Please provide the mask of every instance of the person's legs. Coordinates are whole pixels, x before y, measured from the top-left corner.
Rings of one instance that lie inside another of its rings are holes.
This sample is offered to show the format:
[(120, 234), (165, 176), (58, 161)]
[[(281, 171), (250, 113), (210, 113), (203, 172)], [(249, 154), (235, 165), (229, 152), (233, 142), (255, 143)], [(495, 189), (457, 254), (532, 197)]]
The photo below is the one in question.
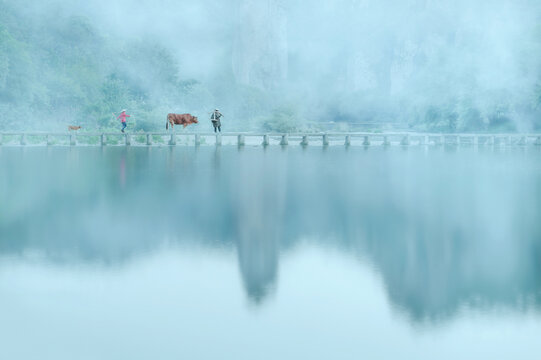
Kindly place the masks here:
[(218, 129), (221, 134), (221, 125), (217, 127), (219, 128)]
[(123, 122), (122, 125), (122, 130), (120, 131), (124, 132), (125, 128), (127, 127), (127, 123), (125, 122)]

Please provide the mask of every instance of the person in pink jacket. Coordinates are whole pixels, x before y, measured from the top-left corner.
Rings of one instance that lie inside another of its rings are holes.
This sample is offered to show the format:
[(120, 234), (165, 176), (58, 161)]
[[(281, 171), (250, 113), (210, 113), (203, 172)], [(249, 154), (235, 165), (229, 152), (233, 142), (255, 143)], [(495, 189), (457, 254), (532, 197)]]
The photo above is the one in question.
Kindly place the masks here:
[(124, 133), (127, 126), (126, 119), (128, 117), (130, 117), (131, 116), (126, 114), (126, 109), (125, 109), (123, 110), (122, 110), (120, 115), (116, 118), (118, 119), (121, 119), (122, 127), (121, 131)]

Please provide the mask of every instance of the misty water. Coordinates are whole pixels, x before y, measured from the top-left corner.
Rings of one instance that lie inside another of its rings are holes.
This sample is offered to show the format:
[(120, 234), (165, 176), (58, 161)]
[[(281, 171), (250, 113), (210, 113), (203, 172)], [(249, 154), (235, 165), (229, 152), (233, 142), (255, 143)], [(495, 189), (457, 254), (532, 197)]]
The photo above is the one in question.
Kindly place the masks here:
[(462, 359), (537, 359), (541, 348), (541, 149), (537, 147), (480, 148), (430, 147), (307, 147), (199, 147), (0, 147), (0, 359), (343, 359)]

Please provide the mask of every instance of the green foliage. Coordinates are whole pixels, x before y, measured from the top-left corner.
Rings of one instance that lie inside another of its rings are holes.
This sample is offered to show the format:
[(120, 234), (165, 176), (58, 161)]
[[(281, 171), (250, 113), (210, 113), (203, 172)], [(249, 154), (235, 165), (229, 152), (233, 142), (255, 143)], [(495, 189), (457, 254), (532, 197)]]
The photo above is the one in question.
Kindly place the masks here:
[(509, 109), (505, 106), (498, 106), (494, 112), (490, 114), (488, 118), (489, 120), (489, 130), (493, 131), (506, 132), (514, 132), (517, 130), (515, 124), (510, 115)]
[(8, 102), (15, 103), (25, 98), (31, 98), (30, 86), (32, 77), (34, 71), (28, 49), (23, 42), (16, 40), (5, 27), (0, 24), (0, 102)]
[(541, 109), (541, 78), (540, 81), (536, 86), (536, 90), (534, 96), (535, 97), (534, 101), (536, 109)]
[(422, 121), (427, 130), (431, 131), (442, 132), (453, 132), (457, 130), (458, 120), (459, 116), (452, 106), (443, 107), (429, 106), (425, 113)]
[(261, 126), (264, 130), (269, 132), (288, 133), (299, 131), (301, 131), (302, 123), (299, 114), (298, 109), (293, 105), (286, 105), (275, 108), (270, 117), (260, 117), (259, 120), (261, 122)]
[[(37, 21), (32, 21), (8, 2), (0, 1), (0, 110), (4, 115), (0, 127), (8, 129), (27, 128), (35, 129), (42, 123), (62, 129), (69, 124), (83, 125), (85, 129), (119, 129), (120, 123), (113, 114), (125, 107), (132, 117), (128, 119), (128, 126), (135, 130), (151, 131), (165, 127), (165, 113), (185, 108), (188, 101), (191, 111), (213, 107), (213, 96), (200, 84), (194, 81), (180, 81), (179, 66), (172, 54), (151, 39), (132, 41), (120, 41), (103, 37), (89, 19), (84, 17), (54, 18), (55, 14), (45, 14)], [(30, 111), (39, 112), (39, 119), (22, 115)]]
[(460, 130), (465, 132), (472, 131), (481, 131), (485, 129), (485, 125), (482, 118), (481, 113), (478, 109), (474, 108), (468, 108), (460, 115)]
[[(100, 143), (100, 138), (97, 136), (92, 136), (88, 137), (85, 137), (84, 142), (89, 145), (96, 145)], [(82, 142), (80, 139), (79, 142)]]
[(148, 120), (139, 120), (134, 127), (134, 130), (137, 131), (149, 132), (157, 129), (157, 128), (155, 123)]

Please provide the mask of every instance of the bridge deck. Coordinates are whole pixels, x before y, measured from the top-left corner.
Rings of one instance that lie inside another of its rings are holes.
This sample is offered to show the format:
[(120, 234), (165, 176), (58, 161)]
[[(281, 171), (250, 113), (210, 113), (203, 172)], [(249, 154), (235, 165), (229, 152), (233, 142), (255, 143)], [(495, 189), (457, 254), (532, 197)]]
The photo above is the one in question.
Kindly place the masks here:
[(134, 133), (90, 132), (75, 132), (6, 132), (0, 133), (0, 146), (13, 145), (49, 145), (96, 145), (100, 146), (111, 145), (144, 145), (148, 146), (157, 145), (216, 145), (229, 144), (241, 146), (246, 145), (279, 145), (286, 146), (293, 143), (306, 146), (312, 143), (325, 146), (338, 144), (367, 146), (374, 145), (517, 145), (541, 145), (541, 134), (535, 133), (516, 134), (490, 133), (480, 133), (476, 134), (466, 133), (456, 134), (434, 133), (395, 132), (383, 133), (354, 132), (342, 133), (337, 132), (321, 133), (248, 133), (239, 132), (219, 133), (157, 132)]

